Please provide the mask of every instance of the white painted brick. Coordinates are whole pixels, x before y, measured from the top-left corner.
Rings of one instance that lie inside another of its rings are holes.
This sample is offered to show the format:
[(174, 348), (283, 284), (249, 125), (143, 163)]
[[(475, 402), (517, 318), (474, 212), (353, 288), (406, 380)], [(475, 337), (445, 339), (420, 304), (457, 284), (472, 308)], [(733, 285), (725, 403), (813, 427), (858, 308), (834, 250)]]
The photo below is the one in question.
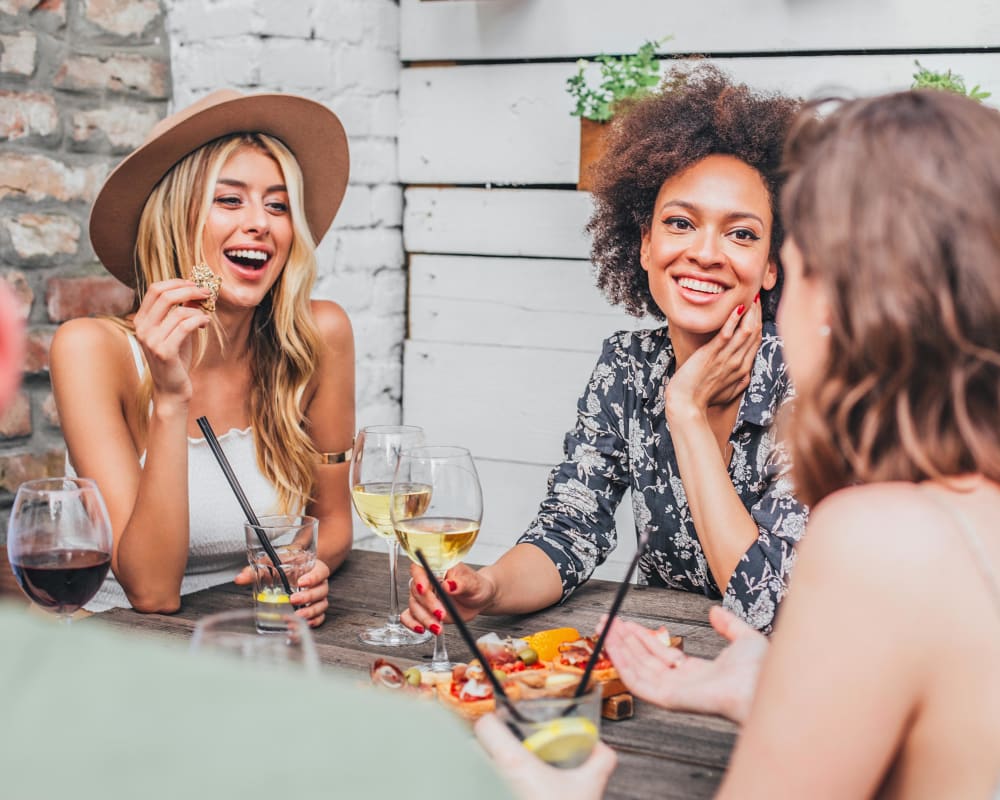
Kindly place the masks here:
[(363, 7), (364, 33), (365, 41), (373, 44), (379, 48), (387, 48), (398, 54), (400, 35), (400, 14), (398, 5), (390, 0), (369, 0)]
[(317, 40), (306, 41), (297, 39), (268, 39), (264, 58), (259, 66), (260, 83), (274, 90), (297, 92), (307, 92), (325, 87), (333, 70), (334, 56), (333, 48), (329, 43)]
[(21, 32), (16, 35), (6, 35), (0, 36), (0, 45), (2, 49), (0, 56), (0, 72), (25, 76), (34, 74), (37, 49), (37, 38), (33, 33)]
[(373, 303), (375, 286), (374, 275), (371, 271), (346, 271), (325, 275), (318, 279), (313, 292), (313, 298), (331, 300), (341, 305), (353, 320), (360, 312), (368, 312)]
[(339, 94), (330, 101), (329, 106), (338, 116), (351, 137), (360, 138), (375, 134), (372, 119), (373, 98), (362, 96), (358, 94), (345, 93)]
[(371, 187), (354, 184), (349, 186), (342, 205), (337, 214), (337, 223), (340, 228), (349, 228), (370, 227), (374, 224), (373, 215), (373, 191)]
[(356, 353), (359, 361), (376, 357), (384, 357), (390, 354), (399, 355), (401, 351), (405, 321), (401, 311), (395, 318), (382, 317), (378, 318), (370, 314), (357, 315), (352, 321), (354, 328)]
[(386, 398), (398, 396), (401, 383), (401, 364), (373, 361), (361, 362), (358, 367), (357, 374), (362, 380), (369, 396)]
[(374, 300), (372, 309), (379, 318), (399, 314), (400, 309), (405, 308), (407, 296), (407, 273), (401, 270), (384, 269), (378, 271), (374, 277)]
[(374, 187), (372, 191), (371, 209), (373, 224), (385, 227), (402, 227), (403, 200), (403, 191), (401, 186), (397, 184), (382, 184)]
[(172, 45), (177, 42), (193, 43), (217, 39), (231, 38), (254, 33), (255, 19), (253, 0), (217, 0), (213, 3), (202, 0), (166, 0), (167, 13), (166, 22)]
[(370, 135), (395, 139), (398, 135), (400, 121), (399, 106), (399, 95), (395, 92), (381, 94), (371, 99), (371, 112)]
[(296, 37), (309, 40), (313, 27), (310, 4), (297, 0), (293, 2), (286, 0), (256, 0), (255, 7), (256, 14), (255, 27), (256, 32), (273, 37)]
[(336, 228), (327, 235), (330, 242), (324, 242), (324, 256), (327, 246), (333, 247), (333, 259), (338, 269), (376, 269), (384, 267), (402, 268), (404, 261), (401, 230), (397, 229), (351, 229), (343, 230)]
[(329, 41), (357, 43), (362, 41), (364, 30), (364, 22), (362, 10), (363, 4), (371, 0), (338, 0), (334, 2), (328, 1), (317, 3), (312, 15), (315, 37)]
[(175, 83), (179, 79), (190, 88), (213, 89), (223, 86), (237, 87), (259, 85), (263, 49), (261, 39), (249, 36), (243, 36), (232, 40), (218, 41), (180, 46), (173, 51), (172, 65)]
[[(366, 425), (381, 424), (401, 424), (401, 409), (398, 401), (384, 400), (376, 395), (365, 395), (363, 401), (359, 400), (356, 407), (356, 421), (359, 428)], [(359, 392), (358, 397), (363, 397)]]
[(398, 183), (397, 145), (395, 139), (373, 139), (369, 138), (358, 140), (350, 138), (351, 162), (351, 180), (357, 183), (375, 184), (380, 183)]
[(374, 49), (368, 44), (347, 44), (338, 48), (334, 75), (339, 85), (358, 88), (366, 92), (398, 91), (401, 67), (397, 50)]

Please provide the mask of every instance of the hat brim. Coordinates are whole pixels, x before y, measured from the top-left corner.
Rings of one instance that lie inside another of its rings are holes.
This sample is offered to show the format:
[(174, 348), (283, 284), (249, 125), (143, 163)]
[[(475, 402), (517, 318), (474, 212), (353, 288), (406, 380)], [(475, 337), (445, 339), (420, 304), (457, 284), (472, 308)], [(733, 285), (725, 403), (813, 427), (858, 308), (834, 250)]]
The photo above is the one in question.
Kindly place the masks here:
[(238, 95), (194, 113), (148, 141), (123, 160), (108, 177), (95, 200), (90, 217), (90, 237), (95, 253), (110, 273), (130, 287), (136, 286), (134, 254), (139, 222), (143, 207), (154, 187), (175, 164), (203, 145), (222, 136), (242, 132), (259, 132), (278, 138), (294, 155), (303, 173), (305, 214), (315, 242), (319, 242), (330, 226), (342, 201), (349, 179), (349, 157), (347, 136), (338, 117), (323, 105), (303, 97), (281, 94)]

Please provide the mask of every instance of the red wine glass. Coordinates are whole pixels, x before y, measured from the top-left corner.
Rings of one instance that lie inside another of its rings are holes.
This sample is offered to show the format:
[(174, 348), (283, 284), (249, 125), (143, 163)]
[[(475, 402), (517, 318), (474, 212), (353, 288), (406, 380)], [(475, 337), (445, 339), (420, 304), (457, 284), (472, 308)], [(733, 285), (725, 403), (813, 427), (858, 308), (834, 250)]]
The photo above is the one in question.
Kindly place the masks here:
[(93, 598), (106, 577), (111, 562), (112, 530), (104, 501), (95, 482), (86, 478), (57, 477), (24, 482), (17, 490), (8, 525), (7, 540), (8, 555), (14, 575), (24, 593), (35, 603), (68, 624), (73, 614)]

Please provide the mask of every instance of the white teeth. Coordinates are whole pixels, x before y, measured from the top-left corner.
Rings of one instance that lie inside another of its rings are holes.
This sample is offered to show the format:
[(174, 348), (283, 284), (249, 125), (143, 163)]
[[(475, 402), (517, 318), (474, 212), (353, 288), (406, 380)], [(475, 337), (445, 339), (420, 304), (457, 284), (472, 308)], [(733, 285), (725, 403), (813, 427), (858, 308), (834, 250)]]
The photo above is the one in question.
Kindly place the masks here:
[(678, 284), (683, 288), (691, 289), (696, 291), (714, 294), (719, 294), (723, 292), (723, 287), (717, 284), (685, 277), (678, 280)]
[(269, 257), (266, 252), (254, 250), (231, 250), (226, 252), (226, 256), (233, 256), (246, 259), (258, 260), (262, 262), (266, 261)]

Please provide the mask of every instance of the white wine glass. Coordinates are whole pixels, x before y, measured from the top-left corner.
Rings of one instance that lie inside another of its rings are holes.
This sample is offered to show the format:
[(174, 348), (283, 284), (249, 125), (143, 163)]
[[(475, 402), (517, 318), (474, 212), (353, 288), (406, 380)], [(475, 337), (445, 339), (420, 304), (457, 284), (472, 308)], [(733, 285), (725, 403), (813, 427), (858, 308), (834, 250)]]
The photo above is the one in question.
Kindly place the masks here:
[[(361, 641), (371, 645), (392, 647), (425, 643), (431, 636), (430, 632), (419, 634), (409, 629), (400, 622), (400, 616), (396, 572), (399, 544), (394, 531), (390, 508), (390, 494), (400, 450), (422, 445), (424, 441), (423, 430), (416, 426), (396, 426), (380, 425), (363, 427), (355, 439), (351, 468), (351, 491), (354, 507), (359, 517), (376, 535), (385, 540), (389, 550), (389, 617), (385, 625), (366, 629), (358, 635)], [(414, 484), (397, 492), (398, 517), (417, 516), (422, 513), (430, 499), (430, 486)]]
[[(445, 446), (423, 446), (402, 451), (394, 479), (390, 507), (394, 529), (401, 545), (412, 561), (419, 564), (417, 549), (421, 551), (436, 577), (442, 580), (449, 569), (462, 561), (474, 544), (481, 524), (483, 505), (481, 487), (475, 464), (469, 451), (465, 448)], [(421, 513), (412, 515), (397, 514), (397, 509), (404, 509), (404, 500), (413, 485), (430, 486), (430, 500)], [(454, 665), (449, 661), (442, 632), (436, 636), (432, 662), (424, 667), (424, 671), (441, 672), (450, 671)]]
[(96, 483), (90, 479), (74, 477), (55, 477), (24, 482), (17, 490), (8, 525), (7, 542), (8, 556), (14, 575), (22, 590), (34, 603), (58, 616), (62, 622), (69, 625), (72, 615), (92, 599), (102, 585), (111, 563), (112, 545), (112, 530), (106, 506)]

